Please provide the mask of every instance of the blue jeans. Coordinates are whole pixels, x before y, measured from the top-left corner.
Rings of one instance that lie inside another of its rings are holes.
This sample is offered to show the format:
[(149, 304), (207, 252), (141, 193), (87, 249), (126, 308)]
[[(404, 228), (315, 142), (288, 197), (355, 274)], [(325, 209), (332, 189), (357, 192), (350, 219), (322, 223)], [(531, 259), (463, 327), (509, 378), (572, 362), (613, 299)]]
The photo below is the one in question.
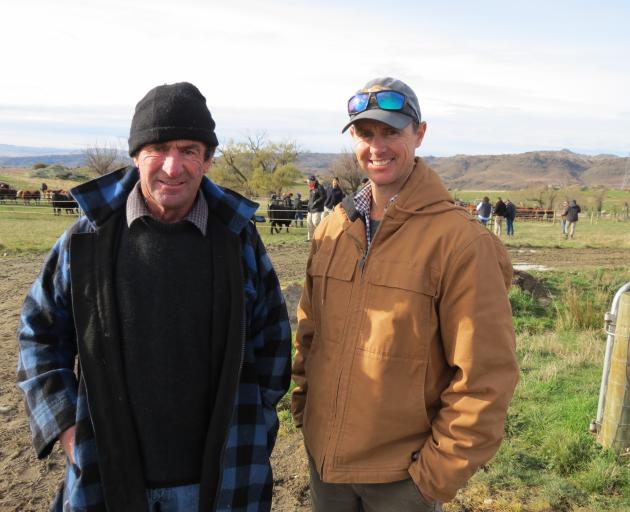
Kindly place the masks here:
[(508, 236), (512, 236), (514, 234), (514, 230), (513, 225), (514, 220), (509, 218), (506, 218), (506, 226), (507, 234)]
[(193, 484), (184, 486), (150, 489), (146, 490), (147, 501), (150, 512), (185, 512), (198, 510), (199, 500), (199, 484)]

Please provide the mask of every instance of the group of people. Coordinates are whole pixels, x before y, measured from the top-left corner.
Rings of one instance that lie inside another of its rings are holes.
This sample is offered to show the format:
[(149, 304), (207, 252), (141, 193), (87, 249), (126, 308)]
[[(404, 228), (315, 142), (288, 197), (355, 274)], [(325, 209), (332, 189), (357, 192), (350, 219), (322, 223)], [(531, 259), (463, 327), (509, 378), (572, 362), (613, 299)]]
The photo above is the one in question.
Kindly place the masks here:
[[(333, 211), (334, 207), (341, 203), (345, 196), (345, 193), (341, 187), (337, 177), (332, 177), (330, 185), (326, 187), (321, 184), (315, 175), (308, 175), (307, 184), (309, 192), (308, 200), (306, 206), (307, 237), (306, 241), (310, 241), (313, 237), (315, 229), (323, 219)], [(303, 228), (303, 221), (304, 215), (301, 194), (297, 192), (294, 197), (292, 191), (283, 196), (284, 204), (288, 207), (295, 209), (295, 225)]]
[(486, 226), (492, 217), (494, 220), (494, 232), (496, 236), (500, 237), (502, 233), (504, 218), (506, 223), (506, 234), (509, 238), (514, 235), (514, 221), (516, 217), (516, 207), (509, 198), (504, 202), (499, 196), (494, 206), (490, 203), (490, 199), (485, 195), (481, 201), (476, 206), (477, 217), (481, 224)]
[(307, 222), (307, 242), (313, 239), (315, 230), (324, 218), (331, 213), (335, 207), (344, 200), (345, 194), (341, 187), (337, 177), (333, 177), (329, 186), (325, 187), (320, 183), (315, 175), (310, 175), (307, 180), (307, 184), (309, 191)]
[(159, 85), (138, 102), (131, 123), (128, 148), (134, 164), (76, 187), (71, 191), (85, 213), (56, 242), (25, 300), (18, 330), (19, 354), (17, 380), (24, 397), (36, 454), (43, 459), (59, 442), (68, 462), (64, 480), (51, 511), (270, 511), (273, 480), (270, 459), (279, 425), (276, 407), (293, 378), (292, 413), (308, 454), (313, 510), (320, 512), (397, 511), (438, 511), (498, 449), (502, 438), (507, 408), (518, 378), (511, 311), (508, 297), (512, 268), (506, 249), (454, 202), (436, 173), (416, 154), (427, 129), (415, 91), (398, 79), (387, 77), (371, 80), (349, 98), (347, 125), (357, 159), (368, 180), (355, 196), (336, 192), (330, 204), (314, 176), (309, 178), (310, 250), (299, 307), (293, 363), (287, 308), (274, 269), (252, 219), (258, 205), (230, 190), (214, 184), (206, 175), (218, 144), (214, 120), (200, 91), (190, 83)]

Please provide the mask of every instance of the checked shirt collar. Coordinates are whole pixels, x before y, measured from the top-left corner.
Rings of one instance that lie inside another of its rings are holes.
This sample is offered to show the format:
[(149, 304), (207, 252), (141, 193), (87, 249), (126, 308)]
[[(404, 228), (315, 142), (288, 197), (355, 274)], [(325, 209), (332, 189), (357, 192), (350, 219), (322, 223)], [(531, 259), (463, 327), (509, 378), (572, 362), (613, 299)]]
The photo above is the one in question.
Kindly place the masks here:
[[(371, 183), (370, 181), (360, 191), (356, 193), (354, 197), (355, 207), (358, 213), (363, 217), (366, 229), (367, 248), (370, 248), (372, 237), (370, 226), (370, 214), (372, 198)], [(384, 211), (395, 201), (399, 194), (395, 194), (389, 201)]]
[[(142, 195), (139, 180), (129, 195), (126, 204), (126, 213), (127, 225), (130, 227), (133, 222), (139, 218), (145, 216), (152, 216)], [(195, 201), (191, 209), (187, 215), (183, 220), (188, 221), (198, 228), (205, 237), (208, 217), (208, 206), (203, 194), (198, 193)]]

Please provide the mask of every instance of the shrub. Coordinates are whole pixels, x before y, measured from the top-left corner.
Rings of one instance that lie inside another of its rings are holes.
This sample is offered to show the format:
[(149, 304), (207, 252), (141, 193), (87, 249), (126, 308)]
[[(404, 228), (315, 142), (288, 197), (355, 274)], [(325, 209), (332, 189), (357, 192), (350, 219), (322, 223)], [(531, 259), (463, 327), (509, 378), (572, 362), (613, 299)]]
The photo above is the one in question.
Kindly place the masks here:
[(33, 170), (42, 169), (47, 167), (47, 165), (43, 163), (35, 163), (32, 167)]
[(542, 332), (552, 327), (553, 322), (551, 316), (554, 312), (543, 306), (530, 294), (517, 287), (512, 287), (509, 292), (509, 297), (512, 309), (515, 330), (517, 334), (526, 333), (532, 334)]

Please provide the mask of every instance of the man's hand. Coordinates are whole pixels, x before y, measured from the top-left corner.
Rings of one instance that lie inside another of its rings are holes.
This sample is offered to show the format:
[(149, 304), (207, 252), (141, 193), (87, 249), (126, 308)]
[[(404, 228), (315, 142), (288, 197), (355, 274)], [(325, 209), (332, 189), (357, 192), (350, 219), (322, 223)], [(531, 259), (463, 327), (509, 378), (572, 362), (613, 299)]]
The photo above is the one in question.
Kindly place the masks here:
[(73, 464), (75, 464), (74, 454), (75, 438), (75, 433), (76, 427), (74, 425), (59, 435), (59, 439), (61, 446), (65, 453), (69, 461)]

